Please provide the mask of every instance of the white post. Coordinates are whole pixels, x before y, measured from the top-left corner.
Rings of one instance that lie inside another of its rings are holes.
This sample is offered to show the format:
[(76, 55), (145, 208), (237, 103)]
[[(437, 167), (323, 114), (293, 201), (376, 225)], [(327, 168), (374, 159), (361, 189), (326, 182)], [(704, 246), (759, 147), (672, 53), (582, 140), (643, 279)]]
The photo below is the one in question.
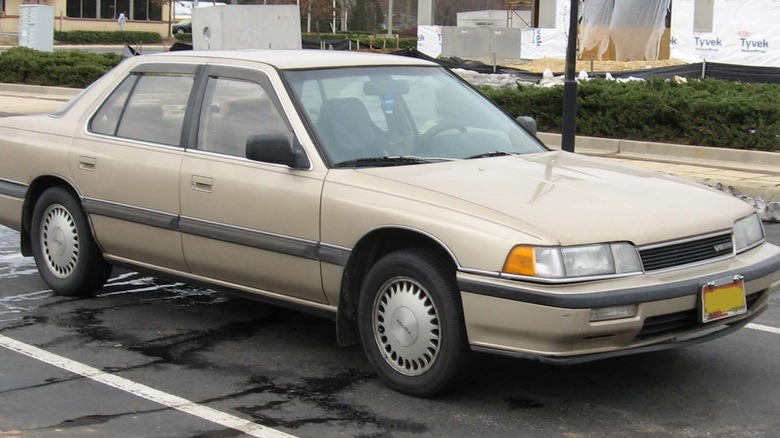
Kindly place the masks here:
[(393, 0), (389, 0), (388, 3), (387, 25), (387, 34), (388, 36), (392, 35), (393, 19)]
[(435, 0), (418, 0), (418, 25), (434, 25), (434, 8)]
[(706, 33), (713, 32), (714, 10), (714, 0), (694, 0), (694, 15), (693, 32), (702, 32)]

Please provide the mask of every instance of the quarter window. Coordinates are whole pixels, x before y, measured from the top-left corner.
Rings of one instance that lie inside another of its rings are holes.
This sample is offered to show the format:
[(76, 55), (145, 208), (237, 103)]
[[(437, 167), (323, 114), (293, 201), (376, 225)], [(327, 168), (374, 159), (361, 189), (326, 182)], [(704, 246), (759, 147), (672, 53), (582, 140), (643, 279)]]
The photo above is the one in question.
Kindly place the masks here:
[(116, 129), (130, 91), (137, 80), (137, 75), (130, 75), (119, 85), (104, 103), (95, 115), (90, 122), (89, 130), (95, 133), (114, 136), (116, 133)]

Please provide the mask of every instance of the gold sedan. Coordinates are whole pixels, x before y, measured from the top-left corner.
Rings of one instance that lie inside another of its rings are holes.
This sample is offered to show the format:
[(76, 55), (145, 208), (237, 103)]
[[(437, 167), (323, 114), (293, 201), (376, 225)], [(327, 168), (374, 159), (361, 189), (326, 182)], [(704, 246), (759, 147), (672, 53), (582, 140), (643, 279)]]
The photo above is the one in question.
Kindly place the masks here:
[(89, 294), (101, 287), (115, 264), (200, 283), (333, 318), (340, 344), (361, 342), (378, 375), (391, 387), (411, 395), (430, 396), (453, 388), (466, 379), (473, 350), (560, 363), (573, 363), (703, 342), (740, 328), (766, 308), (770, 294), (780, 289), (780, 249), (765, 242), (762, 224), (749, 205), (713, 190), (666, 175), (564, 152), (552, 152), (537, 140), (531, 123), (513, 118), (450, 72), (430, 62), (387, 55), (300, 51), (214, 51), (149, 55), (128, 59), (56, 113), (0, 119), (0, 223), (20, 231), (22, 253), (33, 256), (43, 279), (60, 295)]

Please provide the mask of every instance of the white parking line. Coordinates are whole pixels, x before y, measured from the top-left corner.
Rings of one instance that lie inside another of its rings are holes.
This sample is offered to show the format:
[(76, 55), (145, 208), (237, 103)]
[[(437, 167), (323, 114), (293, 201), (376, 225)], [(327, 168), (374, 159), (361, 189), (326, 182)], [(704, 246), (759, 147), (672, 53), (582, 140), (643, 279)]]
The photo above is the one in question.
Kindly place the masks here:
[(81, 375), (95, 381), (160, 404), (223, 426), (234, 429), (255, 437), (266, 438), (295, 438), (294, 436), (252, 422), (212, 408), (198, 404), (183, 398), (160, 391), (152, 388), (63, 357), (7, 337), (0, 334), (0, 346), (73, 373)]
[(752, 323), (748, 323), (745, 327), (750, 329), (771, 333), (776, 334), (780, 334), (780, 328), (776, 328), (774, 327), (757, 324)]

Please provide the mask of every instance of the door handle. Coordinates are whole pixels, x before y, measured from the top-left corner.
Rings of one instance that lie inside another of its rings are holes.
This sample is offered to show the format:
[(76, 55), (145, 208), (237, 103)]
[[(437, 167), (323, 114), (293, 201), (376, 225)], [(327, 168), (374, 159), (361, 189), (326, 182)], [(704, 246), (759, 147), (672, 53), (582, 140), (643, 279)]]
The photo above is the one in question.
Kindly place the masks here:
[(78, 166), (80, 170), (91, 171), (95, 170), (96, 163), (97, 159), (93, 157), (83, 156), (79, 156), (79, 164)]
[(213, 184), (213, 179), (211, 178), (194, 175), (193, 174), (191, 182), (191, 188), (196, 191), (205, 192), (211, 192)]

